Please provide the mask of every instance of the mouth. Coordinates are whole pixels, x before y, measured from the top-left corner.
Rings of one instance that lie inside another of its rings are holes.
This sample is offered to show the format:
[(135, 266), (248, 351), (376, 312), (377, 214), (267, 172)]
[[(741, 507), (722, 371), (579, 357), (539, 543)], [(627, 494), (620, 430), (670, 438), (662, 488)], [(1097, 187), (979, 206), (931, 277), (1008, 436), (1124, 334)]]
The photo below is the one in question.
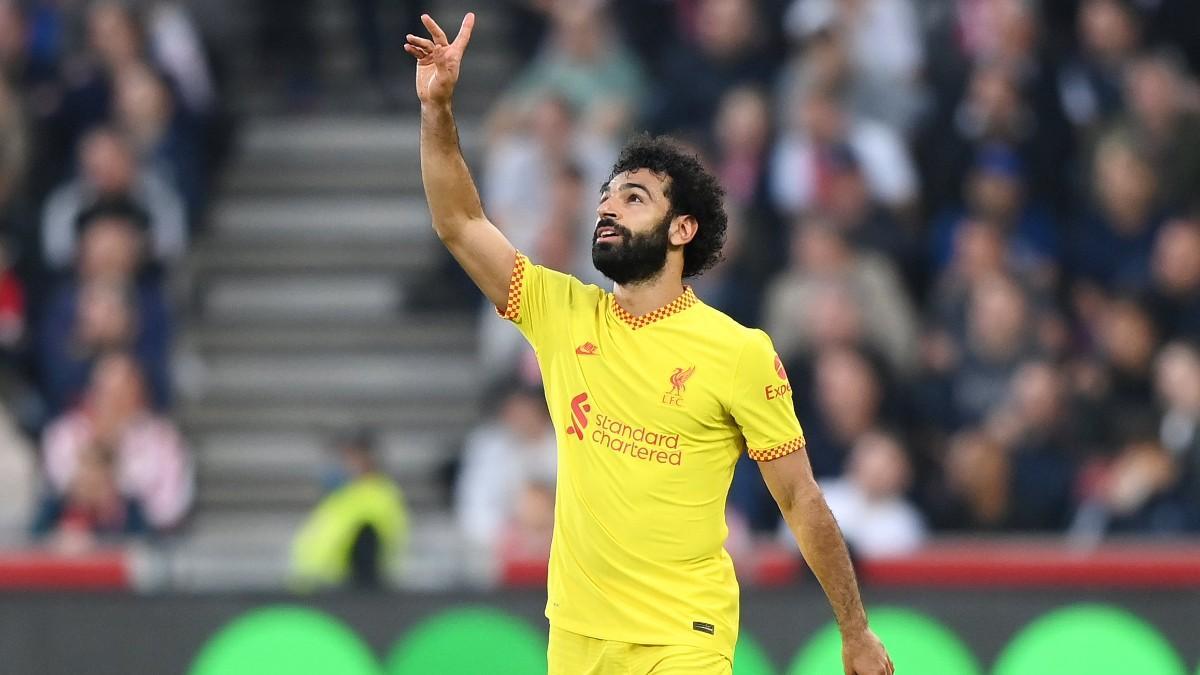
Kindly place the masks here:
[(615, 243), (620, 241), (623, 237), (621, 231), (615, 225), (602, 224), (596, 228), (593, 243)]

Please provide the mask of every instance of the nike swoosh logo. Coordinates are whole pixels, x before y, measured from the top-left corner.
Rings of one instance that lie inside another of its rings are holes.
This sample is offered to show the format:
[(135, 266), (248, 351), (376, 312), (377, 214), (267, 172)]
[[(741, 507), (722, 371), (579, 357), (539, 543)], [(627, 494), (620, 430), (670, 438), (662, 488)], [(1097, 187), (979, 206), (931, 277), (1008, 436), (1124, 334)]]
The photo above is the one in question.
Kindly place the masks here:
[(589, 342), (577, 347), (575, 351), (576, 355), (599, 355), (598, 348), (593, 344)]

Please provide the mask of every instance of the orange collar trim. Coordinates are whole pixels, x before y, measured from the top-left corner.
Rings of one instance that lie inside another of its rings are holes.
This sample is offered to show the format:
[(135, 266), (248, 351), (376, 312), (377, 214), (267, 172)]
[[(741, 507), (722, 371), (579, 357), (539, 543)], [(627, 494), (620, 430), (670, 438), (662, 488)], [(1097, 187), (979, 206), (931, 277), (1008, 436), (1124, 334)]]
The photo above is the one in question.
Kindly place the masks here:
[(649, 325), (685, 310), (698, 303), (698, 299), (690, 286), (685, 286), (684, 292), (668, 304), (641, 316), (634, 316), (620, 306), (614, 294), (612, 301), (612, 308), (618, 318), (635, 330)]

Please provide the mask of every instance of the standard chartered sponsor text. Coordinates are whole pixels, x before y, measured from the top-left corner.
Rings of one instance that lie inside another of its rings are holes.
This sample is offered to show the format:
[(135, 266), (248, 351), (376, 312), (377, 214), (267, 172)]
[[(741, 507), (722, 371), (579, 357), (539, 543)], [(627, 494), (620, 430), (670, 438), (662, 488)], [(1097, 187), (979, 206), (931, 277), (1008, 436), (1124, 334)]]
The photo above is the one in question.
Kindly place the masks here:
[(679, 435), (659, 433), (643, 427), (635, 427), (600, 413), (595, 416), (596, 427), (591, 433), (591, 440), (615, 452), (634, 459), (676, 466), (680, 465), (682, 460), (682, 452), (679, 448)]

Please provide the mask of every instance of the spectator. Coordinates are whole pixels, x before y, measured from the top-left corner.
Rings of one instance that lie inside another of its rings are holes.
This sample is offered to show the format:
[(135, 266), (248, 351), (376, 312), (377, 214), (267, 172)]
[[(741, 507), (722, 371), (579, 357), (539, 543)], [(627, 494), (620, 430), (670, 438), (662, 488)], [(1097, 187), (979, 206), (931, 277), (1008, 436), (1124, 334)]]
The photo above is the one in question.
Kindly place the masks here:
[(830, 154), (828, 185), (823, 201), (819, 205), (820, 212), (839, 230), (856, 249), (888, 256), (895, 265), (906, 267), (909, 273), (916, 260), (904, 228), (889, 210), (877, 199), (873, 197), (860, 161), (851, 147), (843, 145), (834, 147)]
[(911, 553), (919, 548), (927, 537), (923, 517), (905, 497), (911, 478), (911, 468), (903, 447), (895, 437), (882, 432), (870, 432), (860, 438), (851, 451), (845, 475), (839, 478), (821, 481), (821, 489), (852, 553), (867, 559), (892, 557)]
[(84, 141), (80, 153), (80, 176), (56, 189), (48, 198), (43, 211), (42, 230), (45, 261), (53, 270), (62, 270), (74, 259), (77, 245), (75, 227), (79, 215), (90, 205), (101, 199), (129, 199), (149, 215), (147, 258), (158, 263), (168, 263), (183, 255), (186, 246), (187, 230), (184, 207), (177, 193), (163, 177), (152, 169), (138, 167), (131, 147), (126, 139), (114, 130), (102, 128), (90, 132)]
[(32, 516), (37, 482), (37, 472), (34, 450), (17, 427), (8, 410), (0, 407), (0, 546), (20, 541), (22, 533), (26, 532)]
[(43, 51), (39, 51), (34, 44), (30, 18), (19, 0), (1, 0), (0, 5), (0, 74), (11, 87), (25, 90), (31, 94), (44, 93), (38, 90), (51, 83), (56, 76), (56, 64), (51, 56)]
[(1188, 526), (1194, 531), (1200, 531), (1200, 354), (1194, 344), (1181, 342), (1167, 344), (1156, 359), (1155, 374), (1156, 388), (1163, 412), (1159, 427), (1159, 440), (1178, 466), (1181, 474), (1178, 489), (1179, 497), (1187, 511)]
[(1123, 0), (1085, 0), (1078, 5), (1077, 26), (1080, 42), (1078, 53), (1061, 66), (1058, 75), (1058, 84), (1062, 107), (1071, 123), (1085, 136), (1090, 136), (1123, 110), (1122, 79), (1124, 71), (1135, 55), (1142, 41), (1140, 21), (1133, 7)]
[(37, 354), (46, 397), (53, 415), (70, 408), (84, 389), (94, 362), (104, 354), (114, 349), (127, 350), (135, 355), (150, 384), (151, 401), (159, 409), (166, 408), (170, 393), (169, 360), (171, 333), (169, 310), (160, 288), (155, 284), (139, 280), (137, 274), (144, 252), (144, 217), (128, 203), (116, 202), (100, 205), (84, 213), (80, 220), (82, 232), (77, 277), (62, 285), (49, 301), (41, 320)]
[(112, 455), (108, 449), (92, 447), (84, 450), (78, 459), (78, 464), (64, 493), (48, 495), (43, 501), (33, 527), (35, 536), (54, 535), (54, 548), (67, 553), (82, 553), (95, 548), (99, 540), (116, 535), (141, 535), (148, 531), (141, 504), (138, 499), (122, 494), (118, 481)]
[(786, 272), (776, 280), (768, 292), (766, 306), (766, 327), (780, 353), (792, 355), (810, 350), (819, 332), (829, 330), (830, 324), (816, 321), (814, 313), (823, 288), (835, 283), (845, 289), (862, 322), (863, 345), (882, 355), (894, 372), (905, 373), (915, 368), (916, 350), (916, 316), (896, 271), (886, 258), (871, 253), (856, 253), (832, 225), (820, 219), (812, 218), (796, 228), (793, 245), (792, 262)]
[(1194, 103), (1196, 83), (1188, 79), (1177, 61), (1165, 55), (1148, 55), (1135, 60), (1127, 71), (1125, 94), (1129, 113), (1126, 123), (1139, 146), (1148, 150), (1157, 174), (1162, 178), (1164, 203), (1171, 209), (1200, 208), (1200, 201), (1195, 186), (1200, 184), (1200, 112)]
[(1067, 524), (1071, 511), (1071, 491), (1075, 477), (1075, 462), (1080, 456), (1074, 440), (1078, 437), (1071, 418), (1063, 375), (1050, 363), (1033, 361), (1022, 365), (1016, 372), (1009, 386), (1008, 397), (987, 419), (985, 427), (1009, 458), (1011, 487), (1009, 493), (1021, 496), (1010, 505), (1007, 525), (1016, 530), (1062, 530)]
[(144, 59), (144, 35), (139, 18), (132, 7), (118, 0), (100, 0), (88, 6), (86, 17), (86, 54), (70, 61), (64, 71), (65, 93), (58, 111), (59, 123), (67, 141), (67, 147), (74, 148), (89, 130), (107, 121), (112, 111), (113, 99), (113, 84), (117, 75), (124, 67), (136, 65)]
[(147, 407), (144, 380), (136, 361), (128, 354), (118, 352), (103, 356), (93, 371), (88, 390), (81, 405), (53, 421), (45, 431), (43, 447), (46, 474), (53, 494), (66, 495), (79, 478), (79, 471), (90, 453), (111, 454), (118, 491), (140, 503), (149, 527), (157, 531), (165, 531), (179, 525), (191, 505), (194, 492), (192, 463), (178, 430), (170, 420), (156, 415)]
[(1033, 314), (1025, 294), (1015, 282), (999, 276), (984, 282), (972, 289), (967, 312), (967, 334), (958, 348), (959, 358), (954, 369), (944, 374), (949, 380), (952, 414), (950, 418), (958, 425), (979, 423), (1009, 396), (1009, 384), (1019, 365), (1034, 353), (1035, 347), (1032, 325)]
[(804, 412), (802, 419), (806, 420), (806, 436), (814, 473), (819, 478), (834, 477), (842, 474), (849, 451), (870, 431), (886, 421), (884, 411), (886, 390), (884, 383), (871, 361), (862, 354), (852, 349), (835, 347), (824, 350), (815, 356), (811, 389), (800, 394), (803, 398), (800, 407)]
[(1152, 363), (1158, 340), (1158, 332), (1142, 300), (1136, 297), (1121, 297), (1104, 304), (1087, 327), (1096, 348), (1092, 353), (1077, 360), (1074, 366), (1073, 382), (1082, 417), (1077, 440), (1092, 454), (1111, 456), (1123, 442), (1137, 436), (1136, 440), (1143, 440), (1145, 430), (1151, 428), (1156, 415), (1153, 403)]
[(699, 0), (695, 9), (695, 30), (692, 37), (668, 52), (656, 88), (648, 105), (647, 126), (655, 132), (702, 133), (711, 128), (720, 101), (725, 93), (734, 88), (746, 85), (765, 86), (774, 74), (774, 67), (765, 43), (761, 37), (759, 4), (748, 0)]
[(16, 209), (19, 205), (29, 160), (30, 143), (22, 109), (16, 93), (5, 80), (0, 79), (0, 225), (7, 228), (12, 226)]
[(149, 167), (169, 179), (186, 204), (190, 222), (197, 222), (204, 204), (204, 181), (201, 150), (197, 143), (196, 131), (186, 112), (178, 108), (173, 95), (166, 81), (146, 65), (138, 64), (124, 68), (117, 73), (114, 85), (114, 112), (115, 124), (129, 140), (140, 166)]
[(537, 521), (538, 503), (544, 498), (542, 486), (553, 486), (556, 479), (556, 443), (554, 431), (547, 413), (543, 395), (539, 388), (518, 385), (500, 395), (495, 417), (470, 433), (464, 447), (461, 470), (455, 491), (455, 511), (460, 530), (472, 546), (496, 552), (510, 535), (522, 540), (519, 533)]
[[(911, 0), (862, 0), (851, 2), (836, 0), (795, 0), (784, 19), (790, 35), (808, 45), (813, 42), (846, 51), (842, 58), (846, 63), (846, 85), (855, 113), (886, 122), (897, 130), (906, 130), (915, 119), (920, 97), (919, 75), (924, 57), (917, 13)], [(805, 49), (803, 61), (807, 61), (811, 54)]]
[(167, 74), (178, 89), (180, 104), (191, 115), (202, 117), (213, 112), (217, 102), (216, 84), (211, 72), (203, 39), (184, 3), (177, 0), (157, 0), (148, 9), (146, 19), (147, 42), (154, 62)]
[(1079, 281), (1096, 284), (1108, 289), (1143, 290), (1149, 282), (1151, 249), (1162, 217), (1158, 203), (1158, 180), (1144, 153), (1139, 151), (1125, 135), (1106, 136), (1099, 144), (1093, 160), (1091, 204), (1078, 224), (1069, 245), (1068, 266), (1072, 277)]
[(939, 267), (948, 261), (956, 228), (969, 217), (979, 218), (1001, 228), (1010, 246), (1009, 254), (1019, 266), (1042, 268), (1040, 286), (1049, 284), (1059, 252), (1056, 226), (1043, 206), (1028, 197), (1026, 187), (1027, 178), (1021, 158), (1007, 146), (995, 145), (982, 148), (965, 182), (965, 209), (952, 208), (944, 211), (932, 225), (933, 257)]
[(1020, 497), (1012, 492), (1010, 456), (984, 433), (976, 429), (967, 429), (950, 438), (944, 460), (944, 473), (937, 479), (941, 482), (934, 488), (934, 494), (927, 498), (927, 508), (938, 528), (952, 530), (1001, 530), (1007, 527), (1012, 502)]
[[(1068, 126), (1061, 115), (1053, 85), (1024, 85), (1018, 66), (982, 59), (971, 71), (961, 94), (956, 91), (929, 118), (915, 145), (922, 150), (923, 177), (926, 182), (925, 200), (933, 206), (958, 203), (962, 198), (963, 179), (988, 147), (1007, 147), (1020, 159), (1015, 165), (1029, 168), (1025, 182), (1032, 200), (1042, 202), (1055, 210), (1063, 209), (1068, 202), (1063, 170), (1073, 149)], [(1002, 4), (1027, 4), (1017, 0), (1002, 0)], [(1050, 87), (1049, 95), (1041, 90)]]
[(763, 91), (751, 86), (740, 86), (725, 93), (718, 106), (714, 126), (715, 156), (715, 170), (730, 203), (744, 209), (758, 205), (765, 201), (765, 188), (767, 181), (768, 159), (772, 132), (769, 103)]
[(408, 518), (403, 496), (398, 486), (380, 467), (372, 436), (364, 431), (341, 439), (335, 444), (333, 457), (323, 479), (327, 494), (308, 517), (296, 535), (292, 549), (292, 573), (297, 584), (303, 588), (348, 585), (361, 588), (377, 588), (386, 581), (405, 542), (408, 530)]
[(1155, 243), (1152, 264), (1153, 285), (1151, 299), (1156, 325), (1162, 328), (1167, 337), (1200, 340), (1200, 218), (1194, 219), (1177, 219), (1167, 223), (1159, 233)]
[(493, 113), (490, 123), (492, 137), (502, 135), (522, 126), (522, 121), (546, 98), (562, 99), (568, 107), (578, 112), (581, 129), (609, 140), (628, 127), (644, 87), (640, 65), (631, 53), (618, 41), (603, 5), (593, 2), (568, 2), (552, 4), (553, 31), (544, 50), (519, 76)]
[(775, 205), (784, 214), (797, 214), (813, 208), (826, 201), (837, 148), (849, 146), (859, 161), (872, 197), (893, 210), (900, 210), (912, 205), (917, 196), (918, 182), (916, 170), (900, 137), (886, 125), (853, 115), (835, 93), (814, 87), (796, 96), (795, 116), (789, 119), (773, 153), (771, 191)]

